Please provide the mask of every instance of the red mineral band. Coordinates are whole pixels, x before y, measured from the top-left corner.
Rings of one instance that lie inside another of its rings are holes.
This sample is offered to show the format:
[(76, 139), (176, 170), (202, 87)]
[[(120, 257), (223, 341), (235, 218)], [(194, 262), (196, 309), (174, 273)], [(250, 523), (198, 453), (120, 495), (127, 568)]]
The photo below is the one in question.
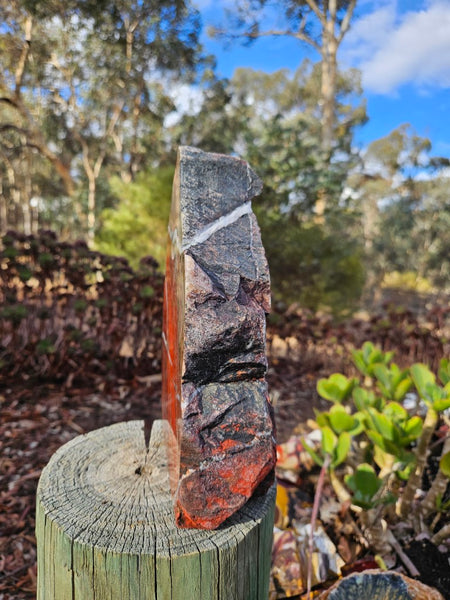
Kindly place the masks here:
[(173, 190), (165, 289), (163, 344), (163, 415), (171, 424), (175, 442), (170, 454), (171, 478), (177, 523), (180, 527), (215, 528), (245, 504), (258, 487), (272, 480), (275, 461), (272, 411), (269, 403), (265, 378), (267, 365), (265, 353), (265, 317), (270, 308), (270, 284), (268, 268), (256, 219), (251, 209), (251, 199), (261, 191), (262, 183), (244, 160), (183, 147), (179, 151)]

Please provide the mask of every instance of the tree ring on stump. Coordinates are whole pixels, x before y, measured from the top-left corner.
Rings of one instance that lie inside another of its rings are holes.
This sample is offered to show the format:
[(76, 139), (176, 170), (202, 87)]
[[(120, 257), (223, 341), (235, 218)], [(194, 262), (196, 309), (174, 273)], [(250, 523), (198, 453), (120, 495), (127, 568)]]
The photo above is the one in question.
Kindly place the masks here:
[(176, 527), (170, 490), (167, 451), (171, 429), (166, 421), (155, 421), (148, 449), (145, 442), (143, 421), (130, 421), (109, 426), (77, 437), (60, 448), (53, 456), (43, 471), (38, 487), (36, 529), (38, 544), (38, 600), (105, 598), (130, 600), (170, 598), (174, 600), (190, 598), (240, 600), (267, 599), (275, 491), (273, 487), (266, 495), (252, 499), (216, 531), (181, 529)]

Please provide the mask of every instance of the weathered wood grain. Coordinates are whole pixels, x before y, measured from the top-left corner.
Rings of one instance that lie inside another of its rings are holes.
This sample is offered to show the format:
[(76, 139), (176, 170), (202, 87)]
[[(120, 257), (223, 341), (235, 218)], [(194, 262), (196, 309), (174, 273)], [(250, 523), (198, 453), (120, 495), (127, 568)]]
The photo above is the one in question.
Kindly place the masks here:
[(167, 422), (158, 420), (154, 425), (148, 450), (145, 443), (143, 422), (133, 421), (110, 426), (76, 438), (57, 451), (43, 472), (38, 486), (37, 501), (36, 534), (38, 546), (38, 600), (257, 600), (267, 600), (273, 523), (274, 489), (263, 497), (254, 498), (217, 530), (212, 532), (177, 528), (174, 519), (167, 461), (168, 436), (172, 435)]

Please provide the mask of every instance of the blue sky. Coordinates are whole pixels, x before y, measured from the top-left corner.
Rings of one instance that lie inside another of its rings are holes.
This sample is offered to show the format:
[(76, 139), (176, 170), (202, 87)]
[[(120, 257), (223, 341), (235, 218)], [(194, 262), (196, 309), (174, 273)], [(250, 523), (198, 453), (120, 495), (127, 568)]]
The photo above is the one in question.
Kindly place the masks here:
[[(410, 123), (418, 134), (429, 138), (432, 142), (434, 155), (450, 157), (450, 0), (359, 0), (351, 28), (340, 49), (339, 60), (341, 66), (357, 67), (361, 70), (364, 92), (367, 102), (369, 121), (357, 134), (357, 141), (362, 147), (377, 138), (384, 136), (401, 123)], [(286, 38), (262, 38), (249, 47), (242, 46), (238, 41), (230, 47), (224, 48), (222, 43), (208, 38), (205, 31), (203, 40), (208, 51), (217, 56), (217, 72), (224, 77), (231, 76), (235, 68), (241, 66), (272, 72), (280, 68), (295, 69), (305, 57), (315, 61), (319, 58), (313, 49), (292, 39)], [(222, 7), (226, 5), (232, 8), (238, 0), (197, 0), (197, 5), (201, 8), (205, 27), (212, 24), (220, 24)]]

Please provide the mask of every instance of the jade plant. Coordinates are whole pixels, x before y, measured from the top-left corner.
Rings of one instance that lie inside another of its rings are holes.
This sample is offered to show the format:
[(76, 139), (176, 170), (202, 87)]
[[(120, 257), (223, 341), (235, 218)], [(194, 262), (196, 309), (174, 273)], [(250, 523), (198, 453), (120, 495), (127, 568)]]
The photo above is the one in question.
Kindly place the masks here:
[[(450, 406), (450, 367), (448, 359), (442, 359), (437, 378), (426, 365), (417, 363), (406, 369), (401, 369), (392, 361), (393, 353), (381, 350), (367, 341), (361, 349), (353, 352), (353, 361), (362, 377), (349, 378), (339, 373), (318, 381), (317, 389), (320, 396), (332, 404), (328, 411), (316, 412), (316, 426), (321, 430), (321, 442), (316, 448), (304, 441), (305, 448), (317, 464), (327, 467), (329, 478), (340, 501), (349, 501), (356, 511), (374, 549), (380, 551), (386, 546), (386, 537), (382, 533), (384, 519), (402, 519), (409, 522), (414, 529), (422, 531), (428, 527), (431, 534), (439, 519), (435, 517), (449, 508), (445, 495), (450, 473), (450, 441), (443, 441), (439, 469), (429, 489), (420, 502), (416, 499), (420, 490), (431, 442), (440, 417)], [(404, 401), (407, 394), (415, 394), (417, 410), (412, 412), (406, 408)], [(440, 532), (435, 534), (435, 542), (443, 538)]]

